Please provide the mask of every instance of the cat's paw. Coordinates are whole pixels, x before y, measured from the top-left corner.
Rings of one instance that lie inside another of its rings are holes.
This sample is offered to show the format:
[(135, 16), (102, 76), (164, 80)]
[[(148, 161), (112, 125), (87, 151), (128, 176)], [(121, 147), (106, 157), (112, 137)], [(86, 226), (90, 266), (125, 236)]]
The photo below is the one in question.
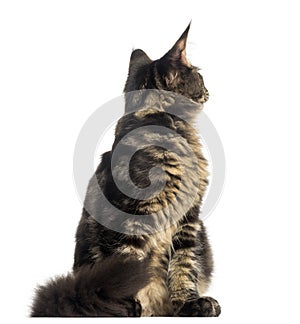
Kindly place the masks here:
[(142, 311), (142, 307), (139, 301), (134, 299), (130, 299), (129, 301), (130, 307), (127, 307), (128, 312), (128, 316), (131, 317), (141, 317)]
[(178, 314), (178, 316), (195, 317), (215, 317), (219, 316), (221, 312), (221, 308), (218, 302), (214, 299), (210, 297), (202, 297), (200, 298), (192, 301), (186, 302), (180, 310)]

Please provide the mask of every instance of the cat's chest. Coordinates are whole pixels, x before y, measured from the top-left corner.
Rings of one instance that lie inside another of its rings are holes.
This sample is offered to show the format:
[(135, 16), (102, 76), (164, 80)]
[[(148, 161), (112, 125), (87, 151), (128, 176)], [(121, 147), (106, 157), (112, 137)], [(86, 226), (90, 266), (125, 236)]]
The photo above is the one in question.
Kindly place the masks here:
[(147, 238), (147, 243), (145, 247), (145, 252), (148, 254), (168, 254), (171, 252), (172, 246), (172, 238), (176, 231), (178, 225), (174, 224), (169, 227), (161, 231), (150, 234)]
[(132, 244), (133, 240), (132, 236), (128, 237), (123, 244), (116, 249), (114, 253), (124, 255), (130, 255), (131, 257), (135, 257), (140, 260), (142, 260), (149, 257), (153, 259), (154, 256), (158, 257), (161, 256), (169, 257), (172, 249), (172, 240), (177, 228), (176, 224), (170, 226), (162, 231), (155, 232), (148, 234), (133, 238), (136, 244)]

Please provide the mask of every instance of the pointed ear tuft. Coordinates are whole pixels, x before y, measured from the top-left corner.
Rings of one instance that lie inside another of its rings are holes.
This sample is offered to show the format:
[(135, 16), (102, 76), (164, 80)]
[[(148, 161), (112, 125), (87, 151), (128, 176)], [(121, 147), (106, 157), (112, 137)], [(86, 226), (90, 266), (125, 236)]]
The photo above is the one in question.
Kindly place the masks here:
[(189, 24), (183, 33), (174, 45), (161, 59), (162, 60), (166, 60), (175, 63), (181, 63), (188, 66), (190, 65), (187, 60), (186, 55), (186, 45), (188, 34), (190, 28), (191, 22)]

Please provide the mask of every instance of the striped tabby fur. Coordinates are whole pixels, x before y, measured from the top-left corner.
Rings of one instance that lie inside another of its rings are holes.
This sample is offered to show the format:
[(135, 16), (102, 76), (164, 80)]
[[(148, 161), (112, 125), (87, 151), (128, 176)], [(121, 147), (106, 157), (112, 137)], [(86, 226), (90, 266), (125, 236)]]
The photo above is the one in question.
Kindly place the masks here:
[[(207, 162), (201, 152), (199, 135), (193, 125), (195, 118), (208, 98), (208, 94), (199, 71), (186, 60), (185, 50), (189, 26), (169, 52), (160, 59), (153, 61), (141, 50), (134, 50), (131, 56), (128, 77), (125, 87), (126, 113), (118, 122), (115, 133), (115, 141), (111, 151), (103, 154), (101, 162), (89, 184), (82, 216), (77, 230), (74, 269), (74, 273), (79, 272), (82, 267), (99, 262), (105, 263), (110, 256), (128, 256), (137, 260), (150, 259), (149, 271), (150, 275), (150, 282), (136, 294), (135, 298), (142, 304), (142, 316), (219, 316), (220, 308), (217, 301), (209, 297), (203, 297), (210, 283), (213, 267), (212, 254), (203, 223), (199, 218), (200, 207), (207, 185)], [(149, 179), (149, 170), (157, 165), (165, 172), (152, 175), (152, 182), (163, 183), (163, 189), (159, 188), (153, 197), (145, 199), (137, 199), (123, 193), (114, 181), (124, 182), (125, 168), (129, 168), (131, 180), (138, 188), (146, 188), (152, 183)], [(178, 135), (174, 137), (154, 131), (140, 132), (122, 141), (131, 132), (150, 125), (159, 129), (164, 128)], [(133, 156), (129, 166), (123, 163), (138, 146), (145, 144), (145, 148), (136, 152)], [(160, 140), (167, 141), (170, 151), (156, 145)], [(116, 164), (112, 167), (112, 157), (117, 148), (119, 152)], [(135, 219), (123, 217), (122, 212), (136, 215)], [(106, 198), (115, 208), (103, 207)], [(117, 225), (120, 231), (113, 230)], [(103, 195), (99, 194), (98, 185)], [(178, 153), (174, 155), (172, 148)]]

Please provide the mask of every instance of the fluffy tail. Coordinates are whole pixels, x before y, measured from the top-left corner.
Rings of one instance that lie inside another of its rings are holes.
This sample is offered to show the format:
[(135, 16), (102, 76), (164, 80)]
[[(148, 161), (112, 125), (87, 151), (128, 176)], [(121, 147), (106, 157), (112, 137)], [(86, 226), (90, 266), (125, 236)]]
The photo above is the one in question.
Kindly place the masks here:
[(31, 312), (31, 317), (62, 317), (85, 316), (140, 316), (141, 310), (140, 304), (133, 298), (139, 290), (145, 286), (148, 282), (147, 267), (148, 269), (147, 261), (136, 261), (111, 257), (100, 263), (96, 263), (93, 267), (87, 266), (82, 267), (76, 274), (70, 274), (66, 276), (61, 276), (51, 280), (46, 285), (37, 287), (36, 293)]

